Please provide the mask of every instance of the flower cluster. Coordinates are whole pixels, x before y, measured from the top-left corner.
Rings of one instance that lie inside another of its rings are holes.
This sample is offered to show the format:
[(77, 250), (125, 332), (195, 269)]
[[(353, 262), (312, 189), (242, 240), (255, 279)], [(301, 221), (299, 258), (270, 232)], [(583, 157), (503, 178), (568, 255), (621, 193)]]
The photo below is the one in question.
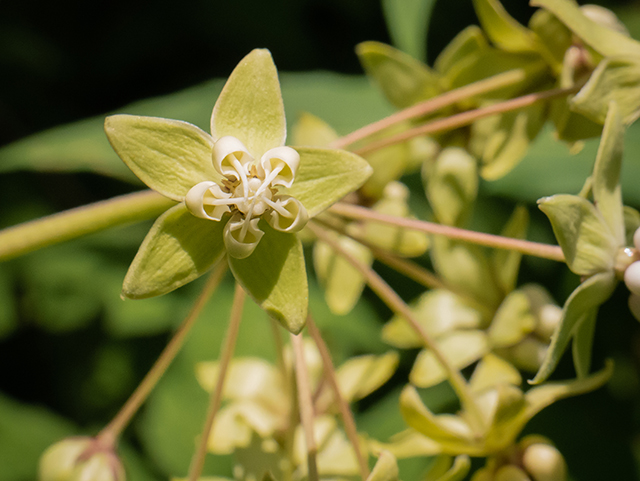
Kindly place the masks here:
[(186, 207), (194, 216), (219, 222), (225, 213), (231, 213), (231, 218), (226, 224), (223, 237), (227, 251), (232, 257), (245, 258), (252, 254), (264, 233), (257, 225), (262, 215), (274, 229), (284, 232), (297, 232), (305, 226), (308, 219), (307, 211), (297, 199), (278, 190), (279, 186), (291, 188), (300, 162), (300, 156), (294, 149), (284, 146), (276, 147), (267, 151), (257, 163), (240, 140), (232, 136), (224, 136), (216, 142), (213, 149), (213, 164), (216, 171), (224, 177), (219, 183), (212, 181), (200, 182), (190, 189), (185, 198)]

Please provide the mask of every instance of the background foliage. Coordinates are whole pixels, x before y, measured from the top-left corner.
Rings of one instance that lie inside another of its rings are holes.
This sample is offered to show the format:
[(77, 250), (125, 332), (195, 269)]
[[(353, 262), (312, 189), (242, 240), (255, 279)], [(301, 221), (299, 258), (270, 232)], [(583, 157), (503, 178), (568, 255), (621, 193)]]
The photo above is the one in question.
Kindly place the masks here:
[[(60, 2), (9, 2), (0, 6), (0, 158), (0, 227), (140, 188), (110, 148), (100, 129), (105, 112), (124, 112), (184, 119), (206, 128), (214, 100), (225, 78), (239, 59), (254, 47), (270, 48), (280, 72), (289, 123), (304, 109), (328, 121), (342, 134), (392, 111), (364, 77), (352, 48), (363, 40), (391, 41), (384, 22), (382, 4), (369, 0), (325, 0), (226, 2), (206, 0), (109, 2), (95, 6), (71, 0)], [(172, 328), (184, 317), (200, 285), (190, 285), (166, 297), (126, 303), (118, 298), (122, 278), (149, 224), (119, 228), (0, 264), (0, 481), (34, 480), (38, 456), (46, 446), (68, 434), (96, 432), (117, 411), (163, 347)], [(627, 311), (624, 285), (602, 309), (593, 350), (596, 368), (606, 356), (616, 359), (616, 372), (608, 388), (554, 405), (536, 417), (524, 431), (548, 435), (566, 457), (573, 479), (640, 479), (640, 327)], [(131, 480), (154, 480), (185, 472), (204, 413), (206, 394), (195, 381), (194, 362), (216, 358), (232, 300), (231, 282), (216, 293), (184, 349), (126, 435), (122, 450)], [(539, 137), (522, 163), (502, 180), (483, 184), (472, 228), (496, 233), (517, 200), (528, 204), (532, 215), (531, 240), (554, 242), (547, 220), (533, 205), (541, 195), (577, 192), (592, 167), (598, 140), (588, 142), (580, 153), (570, 156), (568, 147), (557, 143), (549, 132)], [(311, 306), (338, 363), (352, 354), (387, 351), (379, 336), (380, 327), (391, 315), (369, 292), (349, 316), (330, 315), (316, 286), (312, 285)], [(403, 353), (399, 373), (385, 389), (357, 404), (359, 428), (382, 440), (403, 428), (396, 401), (416, 353)], [(432, 61), (446, 43), (467, 24), (477, 23), (470, 0), (436, 1), (426, 43), (427, 60)], [(525, 257), (519, 283), (534, 279), (548, 287), (561, 304), (579, 280), (563, 266)], [(248, 302), (236, 354), (275, 358), (274, 348), (262, 341), (270, 329), (259, 309)], [(636, 123), (626, 137), (623, 189), (626, 203), (639, 208), (640, 129)], [(598, 2), (615, 10), (636, 38), (640, 38), (640, 8), (629, 2)], [(430, 406), (453, 410), (451, 393), (446, 388), (430, 391)], [(401, 461), (403, 478), (416, 480), (429, 460)], [(520, 0), (502, 2), (523, 23), (533, 11)], [(409, 301), (419, 288), (384, 270)], [(230, 476), (230, 459), (208, 464), (208, 471)], [(572, 377), (571, 362), (564, 362), (555, 376)], [(406, 182), (421, 196), (420, 179), (410, 177)], [(420, 52), (426, 45), (405, 45)]]

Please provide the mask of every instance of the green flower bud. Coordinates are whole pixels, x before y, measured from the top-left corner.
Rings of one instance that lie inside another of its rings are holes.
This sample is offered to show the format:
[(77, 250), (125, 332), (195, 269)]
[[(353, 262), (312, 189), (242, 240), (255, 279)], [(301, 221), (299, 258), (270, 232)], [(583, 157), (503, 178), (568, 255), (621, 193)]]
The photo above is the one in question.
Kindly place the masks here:
[(522, 461), (523, 465), (534, 481), (565, 481), (567, 478), (567, 469), (566, 464), (562, 455), (554, 446), (542, 443), (534, 443), (526, 448), (524, 452)]
[(39, 468), (39, 481), (125, 481), (126, 476), (122, 464), (110, 447), (102, 445), (98, 440), (88, 437), (71, 437), (63, 440), (47, 448), (40, 459)]
[(494, 478), (494, 481), (532, 481), (529, 477), (523, 470), (518, 467), (514, 465), (505, 465), (498, 470)]

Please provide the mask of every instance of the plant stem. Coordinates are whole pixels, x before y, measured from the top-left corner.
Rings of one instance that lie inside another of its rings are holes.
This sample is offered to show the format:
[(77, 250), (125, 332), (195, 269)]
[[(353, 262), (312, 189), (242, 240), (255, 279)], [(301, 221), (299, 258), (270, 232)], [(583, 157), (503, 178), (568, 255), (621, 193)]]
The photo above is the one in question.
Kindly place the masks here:
[(171, 339), (154, 364), (133, 393), (109, 424), (101, 430), (97, 437), (106, 445), (114, 446), (119, 436), (148, 396), (182, 347), (187, 336), (205, 305), (221, 282), (227, 270), (227, 264), (226, 259), (222, 259), (210, 275), (204, 288), (195, 302), (189, 313)]
[(230, 362), (233, 356), (240, 326), (245, 298), (245, 293), (240, 285), (236, 283), (233, 302), (229, 324), (221, 352), (219, 364), (218, 376), (215, 387), (211, 392), (209, 405), (206, 420), (203, 428), (199, 445), (196, 452), (192, 460), (189, 472), (188, 481), (197, 481), (201, 474), (204, 464), (210, 433), (214, 423), (216, 415), (219, 409), (221, 404), (224, 385)]
[(560, 247), (552, 245), (534, 242), (467, 230), (459, 228), (415, 219), (402, 218), (379, 213), (363, 207), (344, 203), (336, 203), (330, 209), (331, 213), (354, 219), (364, 219), (437, 235), (442, 235), (451, 239), (459, 240), (488, 247), (518, 251), (523, 254), (544, 258), (560, 262), (565, 262), (565, 258)]
[(472, 395), (468, 384), (460, 372), (452, 366), (448, 359), (444, 356), (435, 342), (418, 321), (409, 307), (389, 285), (372, 269), (344, 249), (323, 229), (315, 223), (311, 222), (307, 225), (314, 234), (350, 263), (364, 278), (369, 286), (384, 303), (396, 314), (405, 318), (410, 325), (422, 340), (426, 348), (430, 349), (438, 361), (447, 372), (449, 381), (458, 396), (463, 407), (469, 415), (469, 422), (472, 430), (478, 434), (484, 432), (486, 426), (482, 415)]
[(522, 69), (514, 69), (464, 86), (447, 92), (443, 94), (397, 112), (383, 119), (365, 126), (331, 143), (331, 148), (343, 148), (400, 122), (427, 115), (452, 105), (463, 100), (471, 98), (512, 85), (519, 83), (526, 79), (526, 72)]
[(308, 472), (309, 481), (319, 481), (319, 477), (316, 458), (317, 450), (314, 434), (314, 417), (311, 388), (304, 353), (302, 334), (294, 335), (290, 335), (294, 353), (296, 378), (301, 420), (305, 436), (307, 450)]
[(121, 196), (72, 209), (0, 230), (0, 261), (5, 261), (50, 245), (123, 224), (145, 220), (160, 214), (175, 204), (175, 202), (151, 190), (147, 190)]
[(335, 370), (330, 353), (310, 313), (307, 319), (307, 329), (318, 349), (322, 360), (325, 373), (332, 389), (341, 414), (346, 434), (352, 445), (359, 465), (361, 477), (365, 481), (370, 474), (367, 462), (360, 448), (355, 422), (351, 411), (348, 404), (345, 400), (340, 391)]
[(452, 130), (472, 123), (484, 117), (520, 109), (530, 106), (538, 102), (568, 95), (579, 91), (579, 86), (563, 89), (554, 89), (533, 93), (481, 108), (464, 112), (444, 118), (435, 120), (378, 141), (372, 142), (361, 148), (353, 151), (359, 155), (364, 155), (376, 150), (405, 141), (418, 136)]

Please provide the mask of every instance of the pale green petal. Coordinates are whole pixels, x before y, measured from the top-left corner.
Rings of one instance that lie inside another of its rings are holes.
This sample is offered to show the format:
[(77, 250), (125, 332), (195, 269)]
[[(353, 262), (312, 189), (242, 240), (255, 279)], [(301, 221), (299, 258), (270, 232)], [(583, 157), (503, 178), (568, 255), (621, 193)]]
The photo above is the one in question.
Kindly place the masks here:
[(387, 450), (381, 452), (374, 467), (366, 481), (398, 481), (399, 473), (397, 462), (394, 456)]
[(269, 149), (284, 145), (286, 134), (285, 114), (277, 71), (269, 51), (265, 49), (254, 49), (235, 67), (216, 102), (211, 119), (211, 131), (215, 140), (228, 135), (238, 138), (244, 144), (255, 159), (259, 159)]
[(331, 126), (321, 119), (307, 112), (303, 112), (294, 126), (290, 138), (291, 145), (318, 147), (326, 147), (332, 142), (338, 139), (339, 135)]
[(573, 45), (573, 34), (567, 27), (550, 12), (539, 8), (532, 16), (529, 22), (529, 27), (536, 35), (548, 54), (545, 58), (551, 65), (555, 72), (559, 73), (562, 69), (566, 51)]
[(550, 221), (555, 235), (566, 259), (568, 267), (575, 273), (579, 275), (590, 275), (599, 272), (613, 269), (615, 258), (619, 245), (602, 215), (591, 203), (582, 197), (562, 194), (543, 198), (538, 201), (539, 208), (546, 214)]
[(213, 138), (197, 127), (189, 123), (161, 118), (126, 115), (115, 115), (106, 118), (104, 128), (112, 147), (129, 168), (147, 185), (158, 192), (176, 201), (182, 201), (190, 189), (199, 182), (215, 180), (221, 178), (213, 168), (212, 159)]
[[(522, 254), (514, 250), (496, 249), (493, 254), (492, 261), (495, 276), (504, 293), (510, 293), (515, 287), (519, 271)], [(514, 210), (511, 216), (501, 232), (501, 236), (516, 239), (525, 239), (529, 221), (529, 214), (526, 206), (518, 205)]]
[(493, 347), (499, 348), (511, 346), (521, 341), (524, 337), (532, 332), (536, 326), (536, 318), (533, 313), (531, 304), (527, 295), (523, 292), (517, 291), (512, 291), (504, 300), (497, 311), (487, 331), (490, 340)]
[(607, 114), (609, 103), (615, 101), (618, 105), (620, 114), (626, 124), (632, 124), (640, 115), (640, 57), (617, 57), (605, 59), (600, 63), (585, 85), (571, 101), (571, 106), (574, 110), (599, 123), (603, 123)]
[(598, 151), (592, 177), (592, 191), (595, 204), (609, 226), (615, 237), (620, 247), (625, 243), (625, 228), (623, 214), (622, 194), (620, 184), (620, 172), (621, 172), (625, 130), (616, 103), (610, 102), (608, 109), (608, 113)]
[(470, 25), (456, 35), (437, 57), (434, 64), (435, 69), (440, 73), (445, 74), (459, 62), (464, 62), (468, 55), (475, 53), (484, 49), (488, 48), (487, 41), (481, 29), (475, 25)]
[(591, 365), (592, 349), (595, 331), (596, 320), (598, 312), (597, 308), (586, 312), (581, 320), (577, 324), (573, 339), (572, 348), (572, 352), (574, 364), (578, 378), (585, 378), (589, 373)]
[[(442, 336), (436, 342), (441, 353), (450, 363), (454, 368), (461, 369), (476, 361), (487, 353), (490, 347), (486, 334), (482, 331), (476, 330), (455, 331)], [(425, 349), (417, 357), (410, 375), (410, 382), (419, 387), (429, 387), (437, 384), (447, 379), (448, 374), (431, 350)]]
[(380, 356), (370, 355), (358, 356), (350, 359), (340, 366), (336, 372), (339, 387), (342, 395), (347, 402), (352, 402), (363, 398), (383, 385), (394, 373), (398, 365), (399, 357), (396, 352), (392, 351)]
[(621, 33), (601, 25), (586, 17), (575, 2), (568, 0), (531, 0), (530, 5), (545, 8), (551, 12), (588, 45), (603, 56), (607, 57), (625, 55), (640, 57), (640, 43)]
[(441, 152), (433, 166), (423, 170), (423, 178), (426, 185), (426, 191), (427, 197), (436, 217), (440, 223), (448, 225), (459, 226), (467, 219), (477, 196), (478, 183), (477, 161), (466, 150), (456, 147), (447, 147)]
[(498, 0), (473, 0), (474, 7), (483, 28), (487, 35), (496, 46), (506, 51), (513, 52), (536, 52), (537, 40), (535, 34), (519, 23), (512, 17), (507, 12)]
[(492, 353), (488, 353), (478, 364), (474, 371), (470, 381), (470, 386), (475, 392), (479, 392), (491, 387), (501, 384), (510, 384), (518, 387), (522, 383), (522, 378), (518, 370), (510, 363)]
[(300, 166), (294, 183), (287, 193), (300, 201), (306, 209), (309, 216), (313, 217), (349, 193), (359, 188), (371, 174), (372, 170), (368, 163), (360, 157), (350, 152), (339, 150), (322, 149), (310, 147), (294, 147), (300, 155)]
[(421, 62), (413, 58), (407, 54), (388, 45), (372, 41), (368, 41), (356, 45), (356, 52), (366, 72), (377, 84), (389, 101), (398, 108), (405, 108), (440, 94), (440, 88), (438, 75)]
[[(609, 271), (596, 274), (584, 281), (568, 298), (563, 308), (563, 317), (552, 337), (550, 345), (542, 365), (531, 383), (538, 384), (546, 380), (556, 367), (569, 342), (582, 322), (587, 321), (591, 311), (597, 311), (600, 305), (604, 303), (611, 295), (617, 283), (614, 272)], [(584, 342), (585, 338), (581, 338), (577, 340)]]
[(382, 5), (388, 29), (394, 44), (400, 49), (415, 58), (424, 61), (426, 57), (427, 32), (431, 17), (431, 13), (437, 0), (383, 0)]
[(142, 299), (165, 294), (197, 278), (206, 272), (221, 259), (224, 253), (222, 234), (224, 223), (196, 218), (188, 212), (184, 204), (179, 204), (170, 209), (157, 219), (142, 243), (124, 279), (122, 296), (133, 299)]
[(462, 481), (466, 476), (471, 466), (470, 458), (466, 455), (460, 455), (455, 457), (452, 464), (451, 461), (451, 457), (442, 455), (437, 458), (433, 466), (422, 480), (423, 481)]
[(281, 323), (286, 329), (295, 334), (299, 333), (306, 323), (308, 299), (308, 289), (302, 244), (295, 234), (280, 232), (273, 229), (266, 222), (262, 222), (260, 226), (265, 233), (253, 253), (248, 257), (243, 259), (229, 258), (229, 264), (236, 279), (250, 296), (273, 318)]
[[(384, 190), (390, 182), (395, 181), (406, 173), (412, 153), (412, 144), (406, 142), (398, 143), (376, 150), (365, 155), (365, 159), (373, 169), (373, 173), (367, 180), (361, 189), (365, 196), (375, 199), (381, 199), (384, 195)], [(367, 141), (376, 141), (408, 130), (412, 126), (407, 122), (401, 122), (379, 133), (368, 137)], [(362, 145), (362, 143), (356, 145)]]

